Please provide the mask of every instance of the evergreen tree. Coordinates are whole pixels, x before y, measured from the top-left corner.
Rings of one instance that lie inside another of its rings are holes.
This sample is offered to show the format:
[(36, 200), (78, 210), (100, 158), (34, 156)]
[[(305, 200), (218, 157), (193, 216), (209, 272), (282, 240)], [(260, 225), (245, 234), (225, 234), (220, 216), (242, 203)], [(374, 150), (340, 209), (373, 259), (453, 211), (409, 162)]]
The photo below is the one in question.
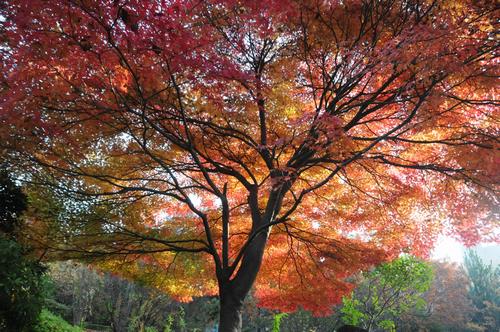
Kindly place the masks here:
[(471, 326), (474, 330), (483, 331), (498, 331), (500, 328), (500, 266), (494, 267), (492, 263), (488, 264), (482, 261), (475, 251), (467, 249), (464, 260), (464, 264), (470, 281), (469, 288), (469, 296), (477, 310), (473, 317)]

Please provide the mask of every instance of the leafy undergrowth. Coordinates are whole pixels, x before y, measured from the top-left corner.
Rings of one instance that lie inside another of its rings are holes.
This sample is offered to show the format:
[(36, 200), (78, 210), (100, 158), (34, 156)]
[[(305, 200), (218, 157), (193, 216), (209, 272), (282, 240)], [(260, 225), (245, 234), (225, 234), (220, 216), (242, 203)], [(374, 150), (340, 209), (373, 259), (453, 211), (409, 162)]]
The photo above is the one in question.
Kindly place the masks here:
[(62, 318), (45, 309), (40, 313), (39, 323), (35, 326), (34, 332), (83, 332), (84, 330), (79, 327), (71, 325)]

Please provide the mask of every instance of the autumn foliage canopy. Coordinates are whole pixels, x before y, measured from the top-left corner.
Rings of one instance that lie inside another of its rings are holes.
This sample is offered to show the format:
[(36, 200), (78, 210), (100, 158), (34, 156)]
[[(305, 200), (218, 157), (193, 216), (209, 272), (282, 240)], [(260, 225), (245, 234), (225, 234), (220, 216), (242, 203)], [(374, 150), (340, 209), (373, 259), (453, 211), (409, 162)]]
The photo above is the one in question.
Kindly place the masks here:
[(354, 287), (344, 278), (403, 253), (427, 256), (439, 234), (451, 235), (470, 245), (482, 240), (497, 241), (499, 146), (498, 89), (498, 14), (493, 1), (449, 0), (238, 1), (234, 0), (187, 1), (93, 0), (9, 0), (1, 6), (0, 155), (13, 170), (36, 189), (30, 195), (33, 207), (27, 217), (27, 238), (47, 256), (99, 258), (96, 264), (131, 278), (139, 278), (182, 299), (219, 292), (227, 282), (236, 284), (255, 277), (254, 292), (261, 306), (289, 311), (301, 306), (322, 315)]

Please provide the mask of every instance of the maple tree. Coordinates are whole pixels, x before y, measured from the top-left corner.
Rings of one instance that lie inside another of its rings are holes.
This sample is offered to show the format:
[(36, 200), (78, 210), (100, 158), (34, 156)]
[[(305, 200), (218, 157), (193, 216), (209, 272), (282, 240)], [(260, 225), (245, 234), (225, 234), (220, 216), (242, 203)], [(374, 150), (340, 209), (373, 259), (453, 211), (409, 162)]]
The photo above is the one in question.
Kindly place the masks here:
[(447, 0), (242, 1), (232, 0), (191, 1), (85, 0), (7, 0), (0, 9), (2, 69), (0, 153), (14, 171), (33, 186), (29, 240), (43, 249), (47, 258), (57, 252), (69, 257), (99, 257), (101, 266), (131, 278), (139, 278), (182, 299), (205, 294), (220, 294), (220, 331), (232, 331), (240, 329), (242, 301), (253, 286), (260, 306), (291, 311), (299, 306), (323, 315), (354, 287), (344, 277), (396, 257), (403, 252), (425, 257), (439, 234), (448, 233), (471, 245), (482, 239), (498, 241), (495, 229), (498, 177), (498, 127), (497, 106), (498, 42), (494, 31), (498, 13), (491, 1)]

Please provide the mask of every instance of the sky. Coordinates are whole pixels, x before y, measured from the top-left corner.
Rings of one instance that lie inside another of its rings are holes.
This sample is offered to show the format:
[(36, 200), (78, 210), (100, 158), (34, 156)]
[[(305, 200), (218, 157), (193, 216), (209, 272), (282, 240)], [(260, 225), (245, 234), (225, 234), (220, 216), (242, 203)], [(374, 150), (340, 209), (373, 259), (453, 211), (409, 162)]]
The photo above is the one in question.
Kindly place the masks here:
[(461, 263), (463, 262), (464, 246), (454, 239), (450, 237), (440, 236), (433, 251), (432, 258), (438, 260), (443, 260)]
[[(438, 240), (436, 246), (433, 251), (432, 258), (438, 260), (444, 260), (458, 263), (459, 264), (463, 264), (463, 256), (466, 248), (460, 243), (454, 239), (449, 237), (441, 236)], [(492, 243), (483, 243), (473, 248), (475, 249), (480, 257), (487, 263), (491, 261), (495, 264), (500, 264), (500, 245)]]

